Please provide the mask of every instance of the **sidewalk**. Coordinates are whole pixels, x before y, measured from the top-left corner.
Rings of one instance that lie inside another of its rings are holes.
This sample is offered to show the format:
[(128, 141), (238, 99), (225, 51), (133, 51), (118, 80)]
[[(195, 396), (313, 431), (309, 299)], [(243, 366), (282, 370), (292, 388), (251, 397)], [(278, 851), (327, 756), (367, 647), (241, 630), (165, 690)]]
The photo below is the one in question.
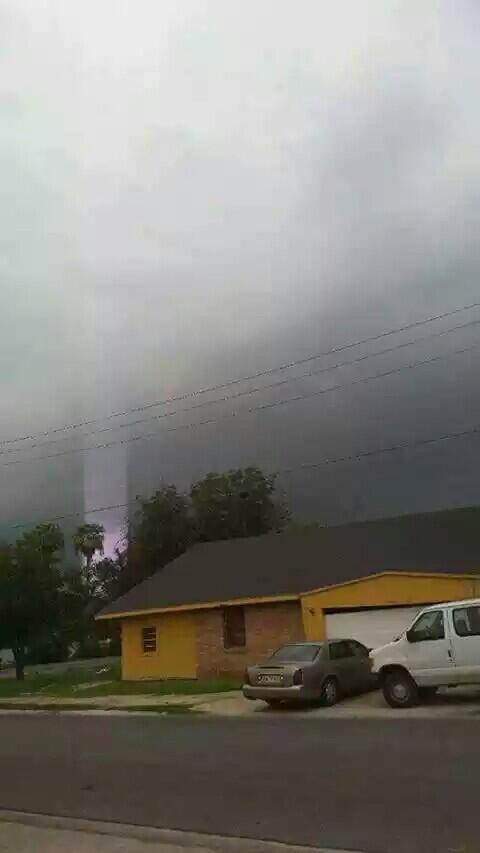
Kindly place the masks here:
[[(141, 708), (146, 711), (150, 708), (153, 712), (176, 707), (197, 710), (214, 710), (218, 702), (226, 701), (226, 693), (211, 693), (190, 695), (168, 694), (163, 695), (137, 694), (84, 697), (80, 695), (73, 697), (58, 697), (36, 694), (1, 698), (0, 705), (3, 709), (9, 706), (17, 707), (39, 709), (43, 707), (50, 710), (54, 705), (60, 709), (69, 707), (90, 710), (94, 708), (98, 710), (125, 710)], [(244, 700), (240, 691), (235, 691), (228, 697), (233, 696), (236, 700), (234, 707), (242, 708), (251, 704)]]
[[(180, 849), (177, 845), (158, 843), (151, 843), (119, 836), (110, 836), (65, 830), (32, 827), (11, 823), (0, 823), (0, 849), (1, 853), (54, 853), (65, 853), (70, 850), (74, 853), (179, 853)], [(193, 853), (211, 853), (211, 848), (195, 846), (185, 848)]]
[(156, 714), (177, 713), (191, 711), (210, 716), (248, 717), (255, 718), (274, 718), (285, 715), (301, 719), (307, 716), (322, 719), (392, 719), (423, 718), (480, 717), (480, 689), (476, 687), (461, 688), (440, 690), (437, 696), (429, 702), (410, 709), (393, 710), (387, 706), (380, 690), (358, 696), (350, 697), (329, 708), (316, 706), (304, 707), (290, 707), (273, 710), (260, 701), (254, 702), (244, 699), (240, 691), (224, 693), (189, 695), (118, 695), (84, 698), (80, 696), (73, 698), (59, 698), (37, 695), (1, 699), (0, 714), (10, 712), (4, 709), (42, 711), (59, 711), (71, 709), (70, 713), (84, 713), (109, 712), (114, 713), (151, 712)]
[(227, 837), (211, 836), (127, 825), (101, 823), (92, 821), (5, 812), (0, 812), (0, 853), (84, 853), (179, 853), (183, 850), (192, 853), (257, 853), (347, 853), (347, 851), (289, 845), (279, 843)]

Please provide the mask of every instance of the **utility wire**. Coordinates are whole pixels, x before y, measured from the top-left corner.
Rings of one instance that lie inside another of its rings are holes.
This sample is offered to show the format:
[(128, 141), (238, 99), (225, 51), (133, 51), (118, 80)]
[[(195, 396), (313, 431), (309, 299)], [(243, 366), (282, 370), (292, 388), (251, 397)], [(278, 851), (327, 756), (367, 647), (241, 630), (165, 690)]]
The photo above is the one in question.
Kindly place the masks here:
[(134, 500), (124, 503), (114, 504), (100, 507), (96, 507), (89, 509), (50, 517), (44, 521), (34, 521), (19, 523), (8, 526), (8, 529), (17, 529), (45, 523), (51, 523), (65, 520), (77, 517), (84, 517), (91, 514), (126, 508), (138, 502)]
[(422, 366), (438, 362), (450, 357), (463, 354), (479, 348), (480, 342), (473, 345), (418, 361), (382, 372), (332, 386), (312, 392), (297, 395), (277, 401), (243, 409), (225, 414), (218, 417), (172, 427), (159, 431), (137, 435), (124, 439), (119, 439), (85, 448), (76, 448), (44, 455), (13, 460), (0, 464), (0, 468), (88, 452), (143, 441), (158, 439), (164, 434), (174, 432), (192, 430), (204, 426), (214, 425), (239, 416), (256, 412), (261, 412), (288, 404), (310, 399), (382, 378), (389, 377)]
[(363, 451), (354, 454), (328, 459), (324, 459), (315, 463), (308, 463), (293, 467), (280, 470), (276, 472), (278, 475), (295, 473), (299, 471), (311, 469), (345, 462), (361, 460), (383, 454), (387, 454), (397, 452), (404, 450), (418, 448), (452, 440), (461, 439), (470, 436), (480, 434), (480, 424), (461, 431), (409, 442), (402, 442), (378, 449)]
[[(442, 337), (451, 333), (480, 325), (480, 318), (426, 335), (352, 359), (341, 361), (327, 367), (314, 369), (267, 384), (244, 390), (228, 395), (205, 401), (164, 413), (154, 415), (117, 425), (95, 429), (85, 433), (81, 433), (80, 437), (85, 438), (118, 430), (129, 428), (153, 421), (157, 421), (177, 416), (181, 414), (249, 396), (286, 385), (303, 379), (327, 373), (343, 367), (356, 365), (368, 359), (395, 352), (423, 342)], [(6, 450), (0, 451), (0, 456), (23, 453), (46, 446), (50, 446), (71, 440), (71, 434), (58, 438), (50, 439), (19, 448), (10, 448)]]
[(466, 312), (480, 307), (480, 301), (459, 307), (443, 313), (431, 316), (422, 320), (407, 324), (361, 339), (328, 349), (306, 357), (281, 364), (249, 375), (228, 380), (225, 382), (203, 387), (178, 395), (147, 403), (121, 411), (113, 412), (104, 416), (51, 428), (42, 432), (0, 440), (0, 446), (39, 439), (48, 435), (80, 428), (141, 412), (154, 408), (194, 398), (198, 396), (224, 389), (245, 382), (250, 381), (299, 366), (324, 357), (335, 354), (369, 343), (373, 343), (393, 335), (397, 334)]
[[(326, 458), (310, 463), (305, 463), (297, 466), (276, 470), (276, 475), (286, 475), (336, 464), (358, 461), (369, 458), (423, 447), (450, 441), (462, 439), (467, 437), (480, 435), (480, 423), (459, 431), (446, 433), (441, 435), (410, 441), (398, 443), (383, 447), (360, 451), (356, 453), (337, 457)], [(134, 501), (107, 506), (89, 508), (80, 512), (70, 513), (51, 517), (43, 522), (38, 520), (11, 525), (9, 529), (18, 529), (44, 523), (61, 521), (79, 516), (85, 516), (97, 513), (126, 508), (138, 502)]]

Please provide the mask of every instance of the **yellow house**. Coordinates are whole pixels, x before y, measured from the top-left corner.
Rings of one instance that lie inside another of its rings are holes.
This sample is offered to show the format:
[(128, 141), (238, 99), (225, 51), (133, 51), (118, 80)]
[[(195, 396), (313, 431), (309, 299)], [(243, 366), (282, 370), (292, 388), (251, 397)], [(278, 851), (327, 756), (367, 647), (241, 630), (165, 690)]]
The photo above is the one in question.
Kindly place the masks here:
[(480, 510), (473, 508), (372, 521), (334, 527), (289, 531), (250, 538), (198, 544), (101, 611), (97, 619), (120, 619), (122, 630), (122, 674), (124, 679), (203, 678), (226, 676), (241, 678), (246, 666), (259, 661), (283, 643), (351, 636), (372, 647), (388, 642), (405, 629), (423, 605), (480, 596)]

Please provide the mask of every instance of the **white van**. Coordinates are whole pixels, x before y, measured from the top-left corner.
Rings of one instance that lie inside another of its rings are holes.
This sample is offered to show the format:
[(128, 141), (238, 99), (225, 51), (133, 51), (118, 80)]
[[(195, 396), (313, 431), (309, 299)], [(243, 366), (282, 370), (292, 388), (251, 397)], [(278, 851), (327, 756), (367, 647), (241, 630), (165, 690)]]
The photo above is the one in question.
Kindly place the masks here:
[(463, 684), (480, 684), (480, 598), (432, 606), (424, 609), (417, 616), (411, 626), (396, 640), (371, 652), (372, 672), (378, 676), (386, 702), (393, 708), (405, 708), (416, 704), (422, 697), (434, 693), (439, 686), (455, 686)]

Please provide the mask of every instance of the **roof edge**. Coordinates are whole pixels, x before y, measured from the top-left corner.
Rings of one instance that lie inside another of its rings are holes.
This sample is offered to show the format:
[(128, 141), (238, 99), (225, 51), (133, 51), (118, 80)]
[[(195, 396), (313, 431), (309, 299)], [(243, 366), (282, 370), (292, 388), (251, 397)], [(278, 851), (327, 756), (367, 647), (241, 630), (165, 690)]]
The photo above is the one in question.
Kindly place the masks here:
[(305, 597), (332, 589), (336, 589), (361, 583), (376, 578), (393, 576), (404, 577), (447, 578), (480, 581), (480, 574), (432, 572), (418, 572), (412, 571), (404, 572), (398, 571), (390, 571), (376, 572), (357, 578), (337, 584), (330, 584), (296, 593), (254, 597), (245, 597), (162, 607), (143, 608), (134, 610), (120, 611), (113, 611), (105, 614), (101, 612), (95, 617), (95, 621), (103, 621), (152, 615), (171, 612), (180, 612), (202, 610), (228, 606), (270, 603), (300, 600)]
[(462, 579), (480, 581), (480, 568), (479, 574), (447, 572), (436, 571), (428, 572), (402, 571), (396, 570), (376, 572), (336, 584), (330, 584), (299, 593), (300, 598), (325, 591), (331, 589), (335, 589), (352, 585), (376, 578), (388, 576), (409, 577), (414, 577)]

